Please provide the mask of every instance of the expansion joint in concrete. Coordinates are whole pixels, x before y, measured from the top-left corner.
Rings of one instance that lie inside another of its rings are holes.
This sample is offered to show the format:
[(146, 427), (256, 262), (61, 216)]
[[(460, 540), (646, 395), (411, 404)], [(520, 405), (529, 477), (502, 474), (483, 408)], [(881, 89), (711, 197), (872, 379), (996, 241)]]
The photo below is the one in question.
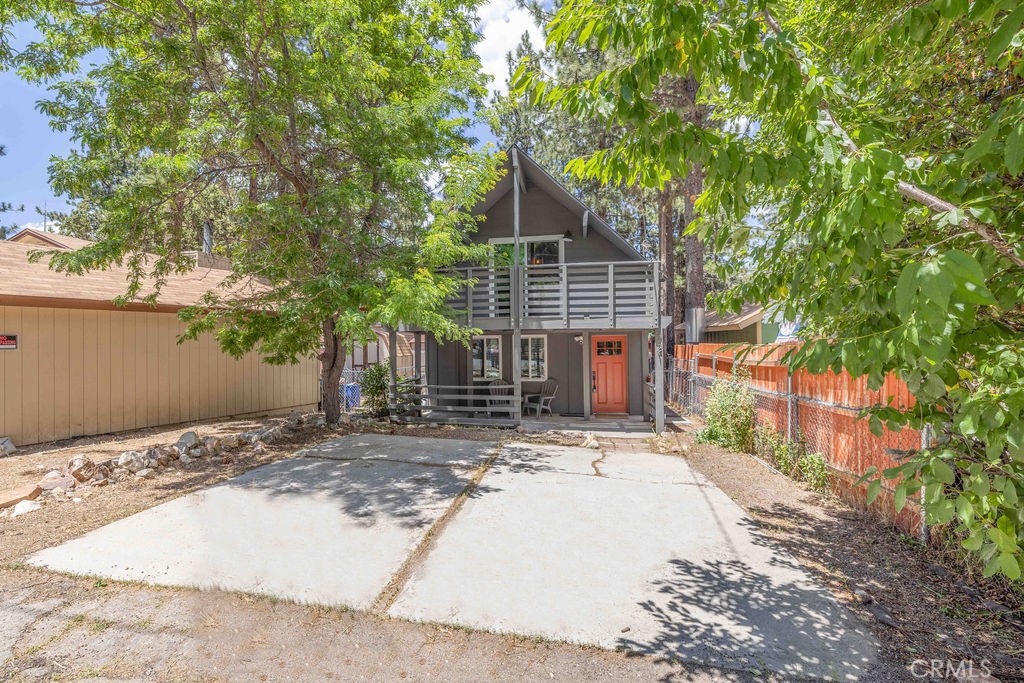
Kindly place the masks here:
[(470, 480), (462, 491), (458, 494), (449, 507), (433, 524), (413, 551), (384, 588), (373, 601), (370, 611), (380, 616), (385, 616), (411, 577), (414, 570), (424, 561), (443, 530), (461, 509), (467, 500), (478, 488), (481, 481), (501, 452), (501, 445), (497, 445), (488, 457), (474, 472)]

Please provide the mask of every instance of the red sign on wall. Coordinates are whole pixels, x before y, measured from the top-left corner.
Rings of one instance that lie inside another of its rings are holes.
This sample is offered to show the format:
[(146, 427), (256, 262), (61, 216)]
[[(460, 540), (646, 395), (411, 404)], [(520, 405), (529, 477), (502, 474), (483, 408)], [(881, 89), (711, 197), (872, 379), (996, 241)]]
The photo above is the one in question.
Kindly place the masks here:
[(0, 333), (0, 350), (15, 350), (18, 348), (17, 341), (17, 335), (11, 334), (4, 334)]

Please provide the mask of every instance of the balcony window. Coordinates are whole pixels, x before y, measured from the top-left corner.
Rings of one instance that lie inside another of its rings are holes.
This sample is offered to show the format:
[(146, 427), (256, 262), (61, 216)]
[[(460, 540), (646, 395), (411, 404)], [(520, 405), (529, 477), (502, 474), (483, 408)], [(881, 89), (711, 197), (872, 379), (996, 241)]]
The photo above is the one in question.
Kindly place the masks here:
[(470, 341), (472, 361), (472, 381), (490, 381), (501, 378), (502, 356), (501, 336), (485, 336), (475, 338)]
[(559, 264), (559, 241), (532, 241), (525, 244), (526, 248), (527, 263), (530, 265), (536, 265)]
[[(523, 237), (520, 241), (520, 265), (547, 265), (558, 264), (564, 261), (564, 248), (565, 238), (558, 236), (546, 236), (542, 237)], [(494, 238), (489, 241), (494, 245), (495, 251), (494, 266), (505, 266), (513, 264), (513, 238)]]
[(521, 338), (520, 361), (521, 375), (524, 380), (542, 380), (547, 379), (547, 336), (525, 336)]

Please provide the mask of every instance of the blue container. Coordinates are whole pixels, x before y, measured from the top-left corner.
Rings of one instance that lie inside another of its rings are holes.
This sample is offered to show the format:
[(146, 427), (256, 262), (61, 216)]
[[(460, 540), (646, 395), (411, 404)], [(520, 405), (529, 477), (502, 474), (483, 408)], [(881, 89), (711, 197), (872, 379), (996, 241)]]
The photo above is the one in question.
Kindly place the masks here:
[(346, 410), (349, 410), (360, 405), (361, 403), (361, 386), (357, 383), (349, 383), (344, 385), (344, 403)]

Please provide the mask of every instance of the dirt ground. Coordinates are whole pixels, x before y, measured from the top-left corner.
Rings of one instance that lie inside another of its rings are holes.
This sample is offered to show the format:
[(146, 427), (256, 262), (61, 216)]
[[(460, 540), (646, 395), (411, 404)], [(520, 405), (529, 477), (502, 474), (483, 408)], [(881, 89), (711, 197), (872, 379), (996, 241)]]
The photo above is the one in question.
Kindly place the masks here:
[[(858, 511), (833, 496), (816, 493), (745, 454), (737, 454), (710, 444), (697, 444), (690, 433), (675, 435), (689, 450), (685, 456), (693, 466), (749, 512), (764, 534), (781, 545), (865, 622), (881, 643), (880, 663), (873, 681), (922, 680), (910, 670), (914, 660), (949, 660), (955, 669), (961, 662), (973, 662), (975, 673), (984, 670), (983, 661), (997, 679), (1004, 681), (1024, 680), (1024, 612), (1019, 597), (996, 582), (975, 583), (947, 559), (949, 555), (925, 546), (890, 527), (869, 513)], [(866, 606), (852, 593), (856, 589), (867, 591), (875, 600)], [(913, 671), (926, 671), (920, 664)]]

